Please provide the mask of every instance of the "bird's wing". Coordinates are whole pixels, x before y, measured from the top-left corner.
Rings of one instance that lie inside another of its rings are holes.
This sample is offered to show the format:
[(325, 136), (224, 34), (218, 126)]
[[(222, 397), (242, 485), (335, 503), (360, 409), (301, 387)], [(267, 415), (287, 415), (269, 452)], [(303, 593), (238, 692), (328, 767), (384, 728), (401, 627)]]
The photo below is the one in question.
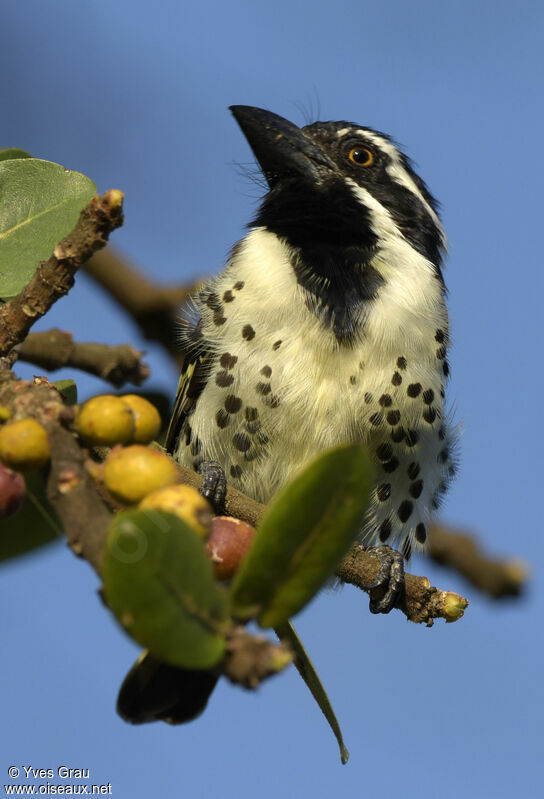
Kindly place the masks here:
[(198, 351), (191, 355), (187, 355), (182, 368), (174, 405), (166, 437), (165, 446), (167, 452), (174, 453), (185, 421), (192, 413), (206, 383), (214, 358), (213, 353), (200, 345)]

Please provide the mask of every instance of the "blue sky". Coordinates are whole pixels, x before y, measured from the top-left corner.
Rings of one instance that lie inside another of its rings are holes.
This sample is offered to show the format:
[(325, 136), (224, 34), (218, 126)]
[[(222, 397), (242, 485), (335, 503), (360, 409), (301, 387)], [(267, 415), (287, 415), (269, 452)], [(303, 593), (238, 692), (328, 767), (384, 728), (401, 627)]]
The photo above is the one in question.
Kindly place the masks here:
[[(241, 236), (258, 200), (258, 188), (240, 173), (239, 165), (252, 163), (247, 144), (227, 110), (230, 104), (259, 104), (302, 124), (310, 118), (345, 119), (387, 131), (402, 144), (441, 203), (451, 251), (446, 273), (454, 339), (449, 395), (463, 429), (461, 470), (443, 511), (444, 520), (478, 531), (489, 552), (521, 556), (532, 564), (533, 578), (525, 600), (493, 604), (456, 577), (416, 560), (413, 570), (469, 597), (471, 604), (462, 622), (429, 630), (406, 623), (403, 616), (371, 617), (365, 597), (352, 589), (322, 593), (297, 620), (297, 626), (330, 694), (351, 752), (350, 764), (341, 768), (333, 738), (294, 670), (268, 683), (255, 695), (221, 684), (202, 719), (186, 727), (128, 727), (114, 713), (118, 683), (138, 651), (107, 614), (97, 596), (97, 577), (61, 545), (1, 568), (2, 688), (0, 784), (9, 783), (8, 766), (90, 768), (92, 783), (111, 783), (113, 796), (259, 797), (348, 795), (475, 797), (539, 796), (542, 724), (542, 527), (537, 506), (541, 488), (541, 270), (544, 10), (539, 2), (339, 1), (332, 5), (299, 0), (185, 2), (3, 0), (0, 39), (0, 146), (17, 146), (91, 176), (101, 191), (117, 187), (126, 192), (126, 224), (113, 241), (158, 281), (186, 280), (219, 270), (230, 246)], [(70, 296), (59, 302), (44, 324), (71, 330), (80, 339), (141, 344), (137, 329), (83, 276)], [(152, 386), (175, 392), (176, 375), (169, 361), (151, 345)], [(104, 389), (98, 381), (82, 376), (79, 383), (82, 396)]]

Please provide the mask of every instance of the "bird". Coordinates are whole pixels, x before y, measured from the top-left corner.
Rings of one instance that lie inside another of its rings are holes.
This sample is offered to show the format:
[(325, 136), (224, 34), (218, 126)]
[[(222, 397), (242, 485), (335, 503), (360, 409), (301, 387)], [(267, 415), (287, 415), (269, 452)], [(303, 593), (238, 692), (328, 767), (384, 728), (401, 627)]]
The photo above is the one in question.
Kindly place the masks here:
[(413, 549), (425, 548), (429, 518), (447, 488), (455, 468), (453, 439), (444, 404), (448, 365), (449, 330), (442, 265), (446, 241), (435, 201), (409, 161), (386, 134), (346, 122), (316, 122), (302, 128), (264, 109), (234, 105), (231, 110), (253, 150), (269, 188), (246, 236), (234, 248), (224, 271), (200, 291), (184, 330), (183, 348), (189, 353), (180, 386), (167, 444), (182, 465), (206, 471), (206, 463), (219, 463), (231, 485), (264, 504), (312, 458), (328, 447), (347, 442), (364, 442), (372, 455), (377, 477), (367, 517), (360, 536), (361, 544), (394, 543), (408, 559)]
[[(345, 121), (314, 122), (301, 127), (266, 109), (236, 104), (230, 109), (250, 147), (268, 187), (244, 238), (233, 247), (223, 272), (202, 287), (182, 321), (182, 346), (186, 355), (166, 444), (178, 462), (204, 474), (203, 492), (219, 507), (227, 482), (256, 500), (265, 503), (314, 457), (331, 446), (358, 442), (366, 446), (374, 463), (375, 483), (359, 539), (360, 544), (396, 554), (384, 560), (397, 581), (385, 604), (374, 603), (373, 612), (388, 612), (399, 588), (403, 569), (392, 565), (427, 546), (429, 523), (455, 475), (457, 435), (446, 408), (445, 391), (450, 371), (448, 359), (450, 336), (443, 267), (446, 239), (437, 203), (412, 163), (391, 137), (374, 129)], [(180, 720), (184, 713), (165, 709), (162, 718)], [(191, 678), (201, 684), (201, 672)]]

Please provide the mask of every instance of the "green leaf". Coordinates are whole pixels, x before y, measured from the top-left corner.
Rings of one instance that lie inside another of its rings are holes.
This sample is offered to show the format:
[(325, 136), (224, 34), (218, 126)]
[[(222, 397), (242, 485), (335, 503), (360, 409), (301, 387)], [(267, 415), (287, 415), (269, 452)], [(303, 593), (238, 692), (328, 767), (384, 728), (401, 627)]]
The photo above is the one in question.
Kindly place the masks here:
[(324, 715), (336, 738), (340, 749), (341, 764), (347, 764), (349, 757), (349, 752), (345, 745), (339, 724), (327, 694), (315, 669), (303, 645), (291, 623), (288, 621), (276, 628), (276, 632), (281, 641), (287, 641), (295, 657), (294, 663), (301, 676)]
[(52, 385), (61, 393), (66, 404), (72, 406), (77, 404), (77, 386), (74, 380), (71, 379), (55, 381)]
[(212, 564), (206, 555), (203, 541), (189, 525), (176, 516), (163, 511), (130, 510), (116, 515), (111, 524), (103, 571), (104, 591), (107, 603), (129, 634), (159, 659), (176, 666), (193, 669), (210, 668), (222, 658), (225, 646), (225, 633), (229, 618), (227, 594), (214, 580)]
[(280, 625), (297, 612), (311, 599), (334, 570), (360, 530), (373, 482), (371, 461), (366, 449), (360, 445), (346, 445), (325, 452), (304, 469), (294, 480), (281, 490), (269, 506), (259, 525), (256, 538), (231, 587), (233, 613), (242, 619), (256, 616), (261, 627), (274, 627)]
[(22, 506), (15, 514), (7, 519), (0, 521), (0, 561), (27, 554), (43, 546), (63, 537), (63, 533), (61, 524), (47, 500), (41, 475), (37, 472), (25, 474), (26, 496)]
[(28, 152), (22, 149), (16, 148), (7, 148), (0, 151), (0, 161), (32, 157)]
[(16, 296), (32, 277), (39, 263), (51, 255), (56, 245), (75, 227), (81, 211), (92, 199), (96, 192), (96, 186), (89, 178), (77, 172), (67, 170), (58, 164), (34, 158), (19, 158), (0, 162), (0, 296), (4, 301)]

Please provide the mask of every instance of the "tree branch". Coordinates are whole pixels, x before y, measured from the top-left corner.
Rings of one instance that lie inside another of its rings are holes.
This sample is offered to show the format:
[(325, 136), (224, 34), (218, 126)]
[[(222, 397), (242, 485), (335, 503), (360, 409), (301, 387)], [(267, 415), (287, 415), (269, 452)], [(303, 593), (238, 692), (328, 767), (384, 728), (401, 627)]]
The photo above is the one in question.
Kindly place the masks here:
[(122, 191), (110, 190), (101, 197), (97, 195), (81, 213), (78, 222), (72, 232), (56, 246), (53, 255), (47, 260), (40, 263), (34, 276), (18, 295), (0, 308), (0, 356), (7, 355), (14, 346), (22, 342), (35, 322), (44, 315), (55, 302), (69, 291), (74, 282), (74, 275), (78, 268), (99, 248), (104, 246), (110, 233), (122, 224)]
[[(61, 396), (52, 384), (39, 379), (32, 383), (17, 380), (10, 371), (0, 376), (0, 405), (11, 409), (14, 418), (29, 416), (41, 422), (48, 431), (52, 453), (46, 484), (48, 497), (63, 525), (70, 545), (76, 554), (85, 558), (100, 575), (111, 515), (106, 497), (93, 480), (86, 466), (87, 453), (78, 440), (65, 426), (73, 417), (73, 410), (63, 405)], [(427, 578), (406, 575), (406, 595), (397, 606), (411, 620), (430, 624), (434, 618), (443, 617), (449, 622), (462, 615), (466, 602), (456, 594), (432, 588)], [(378, 571), (378, 562), (371, 552), (354, 547), (337, 571), (339, 578), (362, 588), (372, 580)], [(229, 488), (226, 499), (226, 512), (256, 526), (266, 507), (233, 488)], [(202, 477), (189, 469), (179, 466), (180, 481), (201, 488)]]
[(19, 359), (36, 365), (48, 371), (54, 371), (62, 367), (69, 366), (97, 376), (117, 387), (119, 387), (128, 382), (139, 385), (150, 375), (149, 367), (141, 360), (143, 353), (128, 345), (112, 346), (98, 343), (74, 342), (71, 333), (55, 329), (47, 331), (31, 334), (17, 347)]
[(453, 568), (475, 587), (494, 598), (518, 596), (523, 593), (529, 573), (529, 566), (521, 559), (493, 559), (483, 553), (475, 537), (469, 533), (453, 529), (438, 523), (431, 528), (429, 555), (436, 563)]
[(179, 346), (179, 309), (199, 287), (203, 280), (187, 285), (160, 286), (150, 281), (141, 273), (116, 254), (112, 247), (98, 253), (85, 265), (85, 270), (137, 323), (146, 339), (160, 343), (180, 366), (184, 356)]

